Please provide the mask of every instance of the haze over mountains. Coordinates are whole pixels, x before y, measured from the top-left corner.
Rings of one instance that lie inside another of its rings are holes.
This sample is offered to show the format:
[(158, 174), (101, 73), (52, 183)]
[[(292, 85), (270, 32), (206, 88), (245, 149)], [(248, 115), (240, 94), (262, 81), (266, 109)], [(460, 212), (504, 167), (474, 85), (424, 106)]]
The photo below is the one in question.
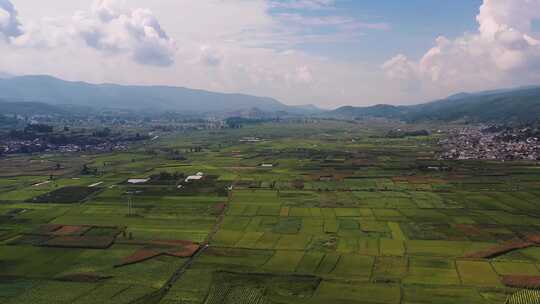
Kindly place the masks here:
[(294, 107), (287, 106), (272, 98), (260, 97), (241, 94), (226, 94), (178, 87), (164, 86), (127, 86), (112, 84), (91, 84), (83, 82), (73, 82), (61, 80), (50, 76), (23, 76), (10, 78), (0, 79), (0, 100), (15, 102), (39, 102), (54, 105), (69, 105), (99, 108), (109, 108), (139, 110), (166, 111), (177, 111), (198, 113), (205, 112), (224, 112), (255, 108), (268, 112), (285, 111), (302, 111)]
[(127, 86), (112, 84), (91, 84), (83, 82), (73, 82), (61, 80), (50, 76), (26, 76), (16, 77), (0, 74), (0, 112), (10, 111), (14, 113), (29, 114), (38, 114), (65, 113), (71, 111), (85, 109), (126, 109), (138, 111), (170, 111), (199, 114), (204, 113), (230, 113), (254, 109), (263, 113), (285, 112), (298, 115), (316, 115), (322, 117), (353, 119), (373, 117), (378, 118), (397, 119), (410, 122), (423, 121), (509, 122), (529, 122), (538, 121), (540, 114), (540, 87), (536, 86), (497, 90), (474, 93), (459, 93), (443, 99), (423, 104), (408, 106), (378, 105), (367, 107), (345, 106), (332, 111), (324, 111), (312, 105), (302, 106), (288, 106), (272, 98), (252, 96), (243, 94), (229, 94), (167, 86)]

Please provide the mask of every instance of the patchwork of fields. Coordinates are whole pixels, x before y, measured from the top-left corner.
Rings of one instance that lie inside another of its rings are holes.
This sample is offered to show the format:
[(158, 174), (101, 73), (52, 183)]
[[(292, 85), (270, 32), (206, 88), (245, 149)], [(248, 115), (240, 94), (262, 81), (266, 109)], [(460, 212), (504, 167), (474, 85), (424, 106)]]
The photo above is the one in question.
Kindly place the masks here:
[[(381, 137), (385, 126), (367, 126), (342, 122), (327, 122), (315, 124), (270, 124), (234, 130), (194, 132), (160, 140), (126, 153), (91, 155), (41, 155), (0, 159), (0, 303), (7, 303), (326, 303), (436, 303), (503, 303), (513, 294), (540, 282), (540, 165), (530, 162), (438, 161), (435, 143), (440, 135), (392, 139)], [(82, 175), (83, 164), (98, 171), (95, 175)], [(199, 180), (186, 181), (186, 177), (199, 173), (204, 177)], [(259, 139), (245, 142), (244, 137)]]

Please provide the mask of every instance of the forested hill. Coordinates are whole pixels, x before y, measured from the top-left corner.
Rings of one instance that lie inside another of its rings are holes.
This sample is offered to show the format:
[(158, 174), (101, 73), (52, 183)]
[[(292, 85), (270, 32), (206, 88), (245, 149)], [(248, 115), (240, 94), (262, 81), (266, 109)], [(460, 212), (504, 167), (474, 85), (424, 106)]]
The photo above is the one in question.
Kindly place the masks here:
[(454, 121), (481, 122), (509, 122), (520, 123), (535, 122), (540, 120), (540, 87), (526, 87), (518, 89), (492, 91), (477, 93), (460, 93), (447, 98), (423, 104), (408, 106), (379, 105), (368, 107), (342, 107), (325, 114), (333, 117), (352, 118), (374, 117), (396, 119), (412, 122), (423, 121), (443, 121), (447, 122)]

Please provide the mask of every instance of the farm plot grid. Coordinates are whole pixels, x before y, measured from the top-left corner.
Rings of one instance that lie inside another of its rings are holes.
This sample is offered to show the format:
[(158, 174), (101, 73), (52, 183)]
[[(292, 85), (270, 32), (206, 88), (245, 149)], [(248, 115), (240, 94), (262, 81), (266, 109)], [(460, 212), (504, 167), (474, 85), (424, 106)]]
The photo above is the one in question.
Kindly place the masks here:
[[(192, 132), (129, 152), (80, 156), (64, 156), (61, 173), (54, 171), (58, 156), (36, 161), (27, 156), (15, 156), (13, 163), (27, 164), (23, 167), (5, 166), (0, 179), (0, 303), (311, 303), (416, 303), (504, 303), (519, 291), (538, 288), (540, 273), (540, 172), (536, 163), (513, 162), (441, 161), (437, 159), (435, 143), (438, 135), (395, 139), (372, 136), (384, 130), (342, 122), (315, 125), (294, 124), (288, 125), (268, 124), (236, 130)], [(177, 278), (174, 273), (189, 261), (189, 267)], [(261, 138), (258, 142), (243, 142), (246, 136)], [(171, 158), (170, 150), (183, 158)], [(94, 173), (82, 172), (83, 165)]]

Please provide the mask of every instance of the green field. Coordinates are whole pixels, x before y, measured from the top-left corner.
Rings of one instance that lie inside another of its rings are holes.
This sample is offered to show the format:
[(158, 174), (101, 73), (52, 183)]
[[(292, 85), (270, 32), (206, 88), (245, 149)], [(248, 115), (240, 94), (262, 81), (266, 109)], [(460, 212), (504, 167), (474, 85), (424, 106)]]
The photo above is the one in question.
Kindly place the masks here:
[[(540, 232), (540, 167), (534, 162), (441, 161), (437, 157), (437, 142), (444, 134), (425, 137), (384, 138), (388, 125), (325, 121), (295, 123), (271, 123), (230, 130), (192, 131), (166, 138), (128, 152), (84, 155), (11, 156), (1, 160), (0, 191), (0, 303), (231, 303), (364, 303), (369, 304), (466, 303), (503, 304), (516, 289), (504, 286), (502, 276), (517, 275), (540, 276), (540, 247), (533, 245), (489, 258), (464, 258), (467, 254), (489, 249), (507, 241), (521, 241)], [(201, 245), (193, 257), (179, 255), (187, 244)], [(82, 164), (98, 169), (95, 175), (81, 175)], [(178, 150), (185, 156), (185, 160), (171, 160), (169, 150)], [(186, 182), (183, 177), (203, 172), (202, 180)], [(51, 178), (52, 166), (60, 159), (63, 169)], [(133, 256), (142, 258), (138, 262), (123, 266), (121, 262)], [(146, 183), (131, 184), (129, 179), (149, 179)], [(240, 141), (245, 137), (259, 137), (259, 142)], [(107, 245), (97, 249), (91, 247), (97, 243)], [(264, 163), (273, 163), (272, 167), (260, 167)], [(192, 146), (204, 147), (195, 153)]]

